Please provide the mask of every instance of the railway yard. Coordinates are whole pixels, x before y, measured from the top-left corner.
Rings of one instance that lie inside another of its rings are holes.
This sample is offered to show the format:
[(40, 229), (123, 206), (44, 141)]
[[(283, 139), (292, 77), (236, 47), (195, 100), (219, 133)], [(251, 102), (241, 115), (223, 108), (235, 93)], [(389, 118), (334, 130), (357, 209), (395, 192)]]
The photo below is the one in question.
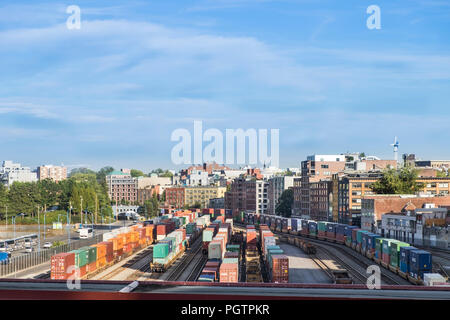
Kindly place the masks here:
[[(368, 266), (378, 265), (381, 272), (380, 285), (385, 289), (394, 287), (411, 289), (425, 287), (422, 281), (412, 283), (408, 277), (402, 277), (400, 272), (384, 267), (376, 261), (375, 255), (363, 254), (349, 243), (345, 244), (307, 236), (302, 233), (266, 225), (264, 223), (227, 218), (223, 215), (202, 214), (186, 211), (157, 220), (121, 228), (104, 234), (103, 242), (66, 253), (54, 255), (50, 262), (17, 273), (13, 278), (34, 281), (48, 281), (73, 279), (78, 276), (84, 281), (103, 285), (107, 283), (139, 283), (134, 290), (138, 292), (145, 292), (145, 283), (176, 284), (186, 286), (195, 285), (195, 290), (200, 290), (198, 286), (212, 286), (221, 285), (251, 288), (258, 286), (273, 285), (277, 288), (287, 288), (291, 285), (324, 286), (331, 288), (365, 288), (371, 274), (367, 273)], [(434, 257), (431, 271), (446, 276), (450, 266), (450, 253), (443, 249), (428, 249)], [(173, 292), (181, 289), (164, 287), (165, 292)], [(78, 274), (68, 268), (71, 264), (80, 270)]]

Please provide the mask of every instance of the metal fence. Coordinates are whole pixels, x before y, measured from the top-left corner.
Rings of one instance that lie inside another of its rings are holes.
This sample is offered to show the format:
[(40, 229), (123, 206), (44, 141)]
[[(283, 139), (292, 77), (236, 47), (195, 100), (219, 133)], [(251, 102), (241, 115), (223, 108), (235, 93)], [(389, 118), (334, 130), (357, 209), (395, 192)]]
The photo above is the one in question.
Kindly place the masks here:
[(0, 264), (0, 277), (4, 277), (18, 272), (44, 263), (50, 260), (51, 256), (60, 253), (64, 252), (68, 252), (82, 247), (91, 245), (102, 241), (104, 235), (100, 234), (88, 239), (76, 240), (70, 243), (55, 247), (56, 248), (43, 249), (39, 252), (34, 252), (27, 254), (10, 258), (8, 262)]

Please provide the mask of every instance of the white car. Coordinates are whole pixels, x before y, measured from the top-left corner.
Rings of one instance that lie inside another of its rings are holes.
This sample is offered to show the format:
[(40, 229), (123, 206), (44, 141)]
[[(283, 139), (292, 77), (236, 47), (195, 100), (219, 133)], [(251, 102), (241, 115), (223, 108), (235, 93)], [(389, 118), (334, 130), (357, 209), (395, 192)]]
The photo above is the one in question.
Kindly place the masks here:
[(29, 247), (31, 248), (26, 248), (26, 252), (28, 253), (32, 253), (34, 251), (33, 247)]
[(43, 246), (43, 248), (51, 248), (52, 246), (52, 242), (45, 242)]

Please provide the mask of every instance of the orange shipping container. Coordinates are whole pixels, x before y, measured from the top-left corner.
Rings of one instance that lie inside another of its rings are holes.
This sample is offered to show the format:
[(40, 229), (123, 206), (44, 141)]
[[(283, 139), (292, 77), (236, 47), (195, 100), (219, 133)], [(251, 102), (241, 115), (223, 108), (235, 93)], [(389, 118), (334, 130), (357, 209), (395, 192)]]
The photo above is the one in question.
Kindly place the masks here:
[(96, 262), (97, 262), (97, 268), (100, 268), (105, 266), (107, 262), (106, 257), (107, 256), (99, 258)]
[(106, 256), (106, 245), (99, 243), (97, 244), (91, 245), (91, 247), (96, 247), (97, 249), (97, 260)]

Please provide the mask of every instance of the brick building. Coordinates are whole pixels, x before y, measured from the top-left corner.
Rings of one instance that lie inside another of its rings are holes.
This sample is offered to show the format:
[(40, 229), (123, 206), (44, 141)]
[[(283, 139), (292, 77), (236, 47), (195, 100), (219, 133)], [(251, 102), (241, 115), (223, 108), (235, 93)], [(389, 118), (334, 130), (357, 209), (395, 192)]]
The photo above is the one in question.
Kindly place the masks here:
[(166, 194), (166, 206), (172, 206), (176, 208), (181, 208), (184, 206), (185, 202), (185, 188), (183, 187), (174, 187), (170, 188), (166, 188), (165, 190)]
[(437, 207), (445, 207), (450, 206), (450, 196), (446, 195), (436, 196), (410, 195), (366, 195), (361, 200), (361, 228), (368, 230), (375, 230), (381, 228), (382, 215), (390, 213), (396, 213), (414, 210), (418, 208), (422, 208), (425, 204), (432, 203)]

